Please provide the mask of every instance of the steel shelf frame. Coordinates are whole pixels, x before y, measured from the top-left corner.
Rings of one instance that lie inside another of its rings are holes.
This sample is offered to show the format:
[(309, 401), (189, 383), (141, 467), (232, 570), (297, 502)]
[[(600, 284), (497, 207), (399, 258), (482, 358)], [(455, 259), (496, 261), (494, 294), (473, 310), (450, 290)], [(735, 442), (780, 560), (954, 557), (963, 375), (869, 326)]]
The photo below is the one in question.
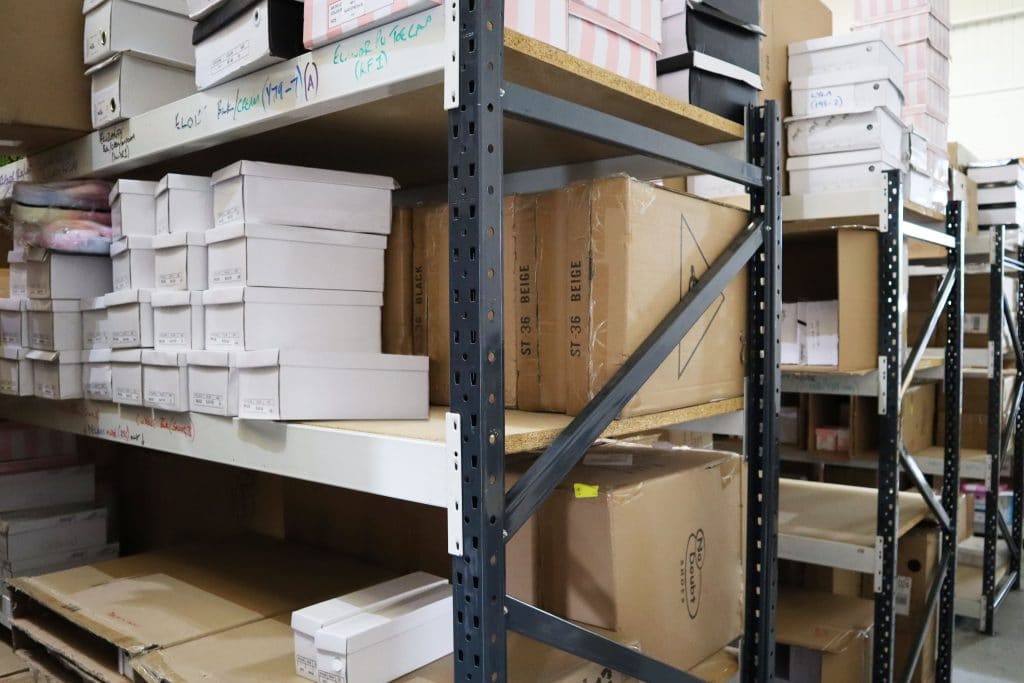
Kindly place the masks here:
[[(780, 114), (774, 102), (747, 111), (747, 162), (503, 80), (503, 0), (450, 0), (451, 9), (458, 11), (458, 49), (452, 55), (459, 81), (457, 103), (449, 112), (449, 169), (451, 312), (451, 397), (459, 428), (453, 454), (461, 474), (462, 552), (453, 556), (455, 680), (500, 683), (507, 680), (506, 635), (511, 630), (646, 681), (690, 681), (695, 677), (505, 595), (505, 544), (528, 519), (675, 346), (729, 281), (747, 268), (750, 285), (749, 302), (745, 448), (748, 465), (745, 614), (741, 670), (743, 681), (769, 681), (774, 675), (778, 470), (777, 416), (780, 396), (779, 343), (781, 288)], [(502, 272), (503, 123), (507, 117), (543, 124), (623, 147), (634, 153), (730, 179), (749, 187), (752, 208), (749, 224), (651, 335), (507, 494), (504, 489), (502, 278), (494, 275)]]

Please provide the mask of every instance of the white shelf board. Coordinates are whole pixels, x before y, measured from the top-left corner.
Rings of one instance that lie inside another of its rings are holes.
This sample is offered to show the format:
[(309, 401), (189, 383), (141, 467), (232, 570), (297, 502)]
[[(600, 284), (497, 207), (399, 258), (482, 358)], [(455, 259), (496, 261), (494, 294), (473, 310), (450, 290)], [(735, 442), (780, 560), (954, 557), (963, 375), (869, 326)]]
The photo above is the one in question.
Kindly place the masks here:
[[(884, 226), (887, 212), (887, 200), (885, 190), (880, 186), (878, 189), (869, 189), (825, 192), (797, 195), (787, 195), (782, 198), (782, 209), (785, 222), (818, 221), (834, 221), (836, 226), (853, 225), (864, 225), (867, 218), (872, 225)], [(944, 226), (944, 218), (941, 213), (928, 208), (904, 202), (904, 224), (924, 226), (933, 229)]]
[[(873, 457), (861, 456), (857, 457), (828, 459), (817, 458), (802, 450), (789, 446), (783, 446), (780, 450), (780, 459), (789, 462), (845, 467), (856, 469), (877, 470), (878, 466), (877, 455)], [(984, 450), (970, 449), (961, 449), (960, 478), (972, 480), (985, 480), (988, 466), (988, 459)], [(929, 447), (922, 452), (912, 454), (924, 474), (934, 476), (942, 476), (944, 466), (944, 455), (942, 447)]]
[[(840, 371), (830, 368), (817, 368), (813, 366), (794, 366), (788, 365), (782, 367), (782, 375), (781, 388), (783, 392), (839, 395), (850, 396), (878, 396), (878, 370), (850, 371)], [(944, 375), (943, 358), (930, 358), (926, 356), (920, 363), (914, 375), (914, 384), (941, 381)]]

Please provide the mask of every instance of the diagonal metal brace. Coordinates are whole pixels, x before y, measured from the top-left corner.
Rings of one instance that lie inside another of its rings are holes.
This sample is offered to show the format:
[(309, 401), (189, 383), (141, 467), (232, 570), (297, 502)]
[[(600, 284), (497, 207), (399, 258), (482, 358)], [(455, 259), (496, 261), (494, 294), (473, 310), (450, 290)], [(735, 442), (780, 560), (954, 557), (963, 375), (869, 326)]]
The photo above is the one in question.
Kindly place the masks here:
[(1004, 292), (1003, 298), (1004, 320), (1007, 321), (1006, 328), (1012, 344), (1016, 359), (1018, 369), (1024, 369), (1024, 355), (1016, 326), (1012, 323), (1016, 319), (1012, 312), (1009, 300)]
[(1010, 552), (1014, 559), (1019, 561), (1020, 557), (1020, 550), (1013, 541), (1014, 537), (1004, 516), (1001, 511), (997, 508), (995, 512), (999, 529), (1002, 534)]
[(550, 646), (570, 653), (641, 681), (654, 681), (670, 683), (700, 683), (700, 679), (651, 658), (634, 649), (594, 633), (565, 620), (510, 597), (506, 597), (506, 624), (508, 629)]
[(950, 268), (944, 277), (932, 305), (931, 313), (923, 330), (913, 347), (904, 367), (901, 388), (901, 396), (905, 394), (911, 385), (914, 374), (926, 348), (935, 331), (939, 320), (944, 312), (956, 282), (957, 273)]
[(943, 582), (953, 563), (954, 555), (948, 552), (939, 559), (939, 571), (933, 579), (926, 600), (926, 608), (921, 615), (921, 621), (918, 625), (903, 675), (900, 680), (904, 683), (909, 683), (917, 666), (929, 628), (932, 623), (931, 615), (935, 612)]
[(955, 534), (949, 515), (929, 485), (922, 471), (914, 458), (906, 450), (901, 444), (899, 451), (900, 460), (916, 487), (945, 533)]
[(508, 492), (505, 520), (506, 543), (513, 536), (568, 474), (594, 442), (681, 341), (730, 282), (741, 272), (763, 243), (763, 223), (747, 225), (704, 274), (607, 383), (573, 420)]
[(1011, 403), (1005, 427), (1002, 432), (1000, 442), (1000, 451), (998, 455), (999, 461), (999, 470), (1001, 473), (1004, 462), (1004, 459), (1008, 451), (1010, 442), (1015, 433), (1017, 419), (1024, 397), (1024, 376), (1019, 372), (1014, 382), (1012, 403)]

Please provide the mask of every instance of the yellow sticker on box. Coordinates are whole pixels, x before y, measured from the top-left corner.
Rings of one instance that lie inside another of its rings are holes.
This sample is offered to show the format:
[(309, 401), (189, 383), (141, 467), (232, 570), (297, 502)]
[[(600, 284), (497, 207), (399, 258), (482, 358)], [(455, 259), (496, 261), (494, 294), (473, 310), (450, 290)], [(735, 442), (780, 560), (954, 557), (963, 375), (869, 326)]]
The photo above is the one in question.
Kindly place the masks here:
[(578, 483), (574, 483), (573, 487), (574, 489), (574, 494), (576, 498), (596, 498), (599, 494), (599, 485), (593, 485)]

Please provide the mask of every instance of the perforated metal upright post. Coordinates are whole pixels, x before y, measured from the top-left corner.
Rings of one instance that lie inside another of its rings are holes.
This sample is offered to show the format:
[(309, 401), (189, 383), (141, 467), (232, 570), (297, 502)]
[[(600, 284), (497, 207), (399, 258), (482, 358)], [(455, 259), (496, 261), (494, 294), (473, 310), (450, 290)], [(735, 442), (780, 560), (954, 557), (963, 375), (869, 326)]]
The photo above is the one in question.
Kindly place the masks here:
[(885, 172), (887, 214), (885, 229), (879, 236), (879, 304), (878, 319), (879, 415), (879, 447), (875, 589), (875, 626), (873, 656), (873, 680), (877, 682), (891, 682), (893, 675), (894, 633), (894, 593), (899, 521), (898, 513), (901, 385), (901, 328), (899, 311), (902, 241), (902, 201), (899, 170)]
[[(1014, 546), (1024, 552), (1024, 410), (1019, 410), (1015, 423), (1012, 481), (1013, 492), (1012, 531)], [(1017, 327), (1018, 339), (1024, 339), (1024, 273), (1017, 271), (1017, 297), (1016, 320), (1007, 322)], [(1011, 571), (1017, 573), (1013, 586), (1016, 591), (1022, 586), (1020, 573), (1021, 561), (1011, 553)], [(1018, 261), (1024, 264), (1024, 247), (1018, 247)], [(1024, 372), (1024, 367), (1017, 367), (1018, 376)]]
[(990, 304), (988, 324), (988, 412), (986, 449), (988, 456), (988, 472), (986, 480), (986, 500), (983, 561), (982, 608), (981, 630), (988, 635), (993, 635), (996, 593), (997, 551), (999, 533), (997, 519), (1002, 449), (1001, 428), (1003, 411), (1002, 393), (1003, 375), (1003, 329), (1004, 323), (1002, 293), (1005, 272), (1004, 251), (1005, 226), (991, 226), (991, 239), (989, 296)]
[(960, 471), (960, 434), (962, 407), (962, 367), (963, 345), (962, 329), (964, 298), (964, 262), (962, 204), (956, 201), (947, 204), (946, 233), (956, 239), (956, 247), (948, 252), (947, 267), (956, 273), (955, 284), (946, 305), (946, 327), (944, 379), (945, 400), (944, 411), (944, 466), (941, 496), (942, 504), (950, 519), (951, 533), (943, 530), (941, 536), (940, 558), (951, 558), (941, 589), (938, 610), (938, 625), (936, 683), (952, 683), (952, 659), (955, 619), (956, 561)]
[(782, 230), (780, 184), (780, 116), (775, 102), (769, 102), (762, 108), (749, 108), (747, 118), (747, 139), (748, 161), (763, 168), (764, 187), (751, 190), (752, 221), (756, 223), (763, 219), (763, 245), (751, 261), (748, 270), (750, 285), (749, 305), (745, 447), (748, 467), (746, 558), (745, 629), (747, 639), (742, 650), (743, 681), (769, 681), (774, 679), (775, 611), (777, 587), (777, 532), (779, 469), (777, 423), (780, 401), (779, 337), (781, 326), (781, 302)]
[(504, 417), (502, 299), (502, 236), (503, 118), (501, 94), (503, 67), (503, 0), (458, 0), (460, 12), (458, 65), (459, 70), (460, 105), (449, 113), (449, 208), (451, 409), (461, 417), (461, 447), (463, 556), (453, 558), (454, 634), (454, 680), (499, 683), (506, 680), (505, 582), (504, 521)]

